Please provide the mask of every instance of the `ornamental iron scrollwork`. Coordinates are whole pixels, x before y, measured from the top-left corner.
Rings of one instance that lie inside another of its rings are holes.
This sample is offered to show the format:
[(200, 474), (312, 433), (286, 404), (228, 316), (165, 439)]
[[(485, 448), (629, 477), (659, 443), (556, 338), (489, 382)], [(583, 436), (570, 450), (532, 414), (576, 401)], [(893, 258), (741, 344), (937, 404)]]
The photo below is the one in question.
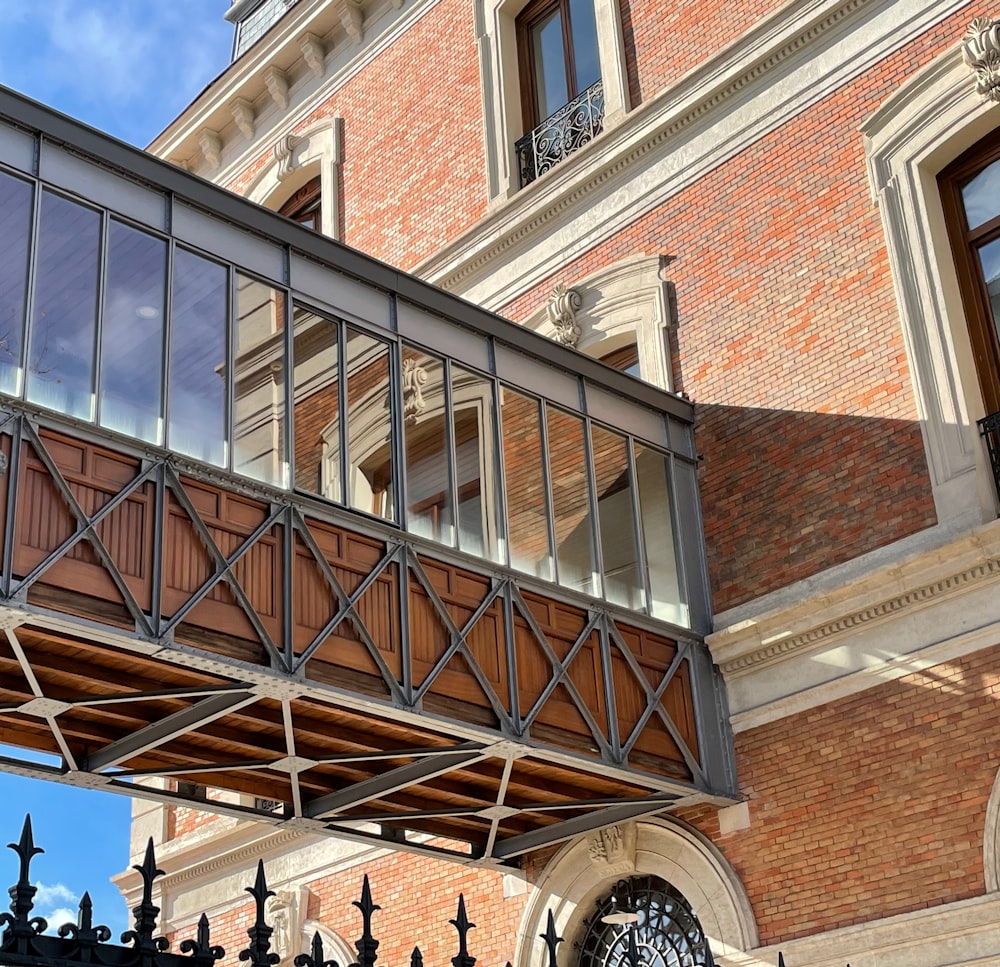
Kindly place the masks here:
[[(580, 945), (580, 967), (716, 967), (705, 933), (688, 901), (669, 883), (654, 875), (644, 875), (618, 881), (610, 892), (600, 898), (592, 915), (585, 921), (587, 930)], [(635, 922), (606, 922), (606, 918), (626, 912)]]
[(605, 109), (603, 83), (599, 80), (542, 122), (534, 129), (516, 142), (515, 149), (520, 177), (520, 186), (524, 187), (538, 178), (559, 162), (576, 151), (602, 132)]

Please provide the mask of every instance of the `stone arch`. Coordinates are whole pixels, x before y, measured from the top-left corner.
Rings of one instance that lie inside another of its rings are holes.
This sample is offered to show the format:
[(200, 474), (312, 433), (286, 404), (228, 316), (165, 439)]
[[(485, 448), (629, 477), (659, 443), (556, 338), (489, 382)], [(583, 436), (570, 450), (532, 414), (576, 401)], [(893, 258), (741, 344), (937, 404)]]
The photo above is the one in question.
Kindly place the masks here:
[(356, 958), (356, 953), (348, 943), (337, 933), (318, 921), (310, 919), (303, 921), (300, 932), (300, 945), (302, 953), (310, 953), (314, 934), (318, 932), (323, 942), (324, 961), (335, 961), (343, 967), (353, 962)]
[(717, 958), (754, 948), (757, 944), (757, 929), (750, 904), (740, 879), (719, 851), (696, 829), (676, 819), (642, 821), (601, 831), (568, 844), (555, 856), (542, 873), (522, 918), (514, 961), (515, 967), (530, 967), (544, 962), (544, 945), (539, 936), (545, 928), (547, 912), (552, 911), (557, 931), (565, 940), (560, 947), (560, 963), (568, 964), (574, 943), (581, 938), (583, 921), (600, 895), (620, 878), (649, 872), (663, 878), (681, 892), (693, 908)]
[(987, 893), (993, 893), (1000, 892), (1000, 771), (998, 769), (986, 807), (984, 829), (983, 855), (985, 888)]
[(248, 199), (276, 211), (298, 189), (319, 175), (321, 188), (321, 229), (323, 234), (335, 238), (340, 236), (340, 200), (339, 168), (341, 161), (341, 118), (325, 118), (298, 134), (289, 134), (279, 139), (272, 149), (272, 156), (250, 183), (245, 193)]

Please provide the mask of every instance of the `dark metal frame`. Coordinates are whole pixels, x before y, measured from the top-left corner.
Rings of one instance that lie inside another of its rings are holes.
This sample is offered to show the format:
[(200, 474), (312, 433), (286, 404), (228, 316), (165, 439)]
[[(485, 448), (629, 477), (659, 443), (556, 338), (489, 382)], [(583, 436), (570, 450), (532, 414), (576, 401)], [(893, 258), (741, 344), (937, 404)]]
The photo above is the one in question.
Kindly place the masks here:
[(978, 421), (977, 425), (985, 442), (993, 477), (997, 497), (1000, 501), (1000, 412), (990, 415)]

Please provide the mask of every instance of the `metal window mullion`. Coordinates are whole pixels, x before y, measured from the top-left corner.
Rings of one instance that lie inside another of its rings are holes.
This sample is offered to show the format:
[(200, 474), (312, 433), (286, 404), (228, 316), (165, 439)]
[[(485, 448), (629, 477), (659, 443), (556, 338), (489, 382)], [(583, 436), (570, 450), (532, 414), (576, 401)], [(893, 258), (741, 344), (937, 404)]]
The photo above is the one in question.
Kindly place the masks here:
[(349, 482), (349, 450), (350, 440), (348, 414), (348, 382), (346, 345), (347, 333), (346, 323), (341, 320), (334, 321), (326, 320), (337, 328), (336, 354), (337, 358), (338, 404), (339, 409), (338, 432), (340, 474), (339, 485), (340, 494), (334, 496), (335, 501), (348, 508), (352, 506)]
[[(294, 345), (292, 328), (294, 322), (291, 292), (287, 287), (273, 290), (281, 292), (283, 300), (283, 315), (282, 322), (284, 334), (282, 367), (284, 380), (283, 395), (283, 404), (280, 427), (283, 450), (279, 455), (282, 465), (280, 488), (286, 490), (292, 490), (294, 478), (293, 457), (294, 453), (293, 444), (293, 411), (294, 399), (292, 383), (294, 376)], [(286, 266), (284, 271), (286, 286), (288, 281), (287, 253), (286, 249)]]
[[(675, 455), (671, 451), (667, 455), (667, 480), (671, 529), (673, 540), (673, 552), (677, 578), (678, 592), (681, 599), (678, 603), (685, 611), (689, 606), (688, 570), (686, 560), (686, 547), (683, 529), (680, 525), (679, 510), (677, 503), (677, 490), (675, 475)], [(688, 622), (690, 625), (690, 614), (688, 614)]]
[(590, 502), (590, 515), (591, 519), (590, 536), (592, 547), (592, 562), (596, 579), (599, 583), (599, 588), (592, 589), (595, 595), (606, 599), (606, 582), (604, 572), (603, 555), (596, 485), (596, 472), (594, 458), (594, 451), (591, 434), (591, 420), (584, 416), (584, 457), (586, 464), (585, 468)]
[(224, 397), (226, 441), (224, 439), (225, 467), (233, 471), (235, 457), (235, 397), (236, 393), (235, 376), (235, 365), (237, 338), (236, 332), (239, 322), (237, 315), (238, 302), (236, 288), (237, 273), (233, 264), (227, 263), (225, 267), (227, 274), (227, 297), (226, 318), (227, 331), (225, 344), (226, 350), (225, 370), (226, 376), (226, 392)]
[[(501, 401), (502, 387), (496, 378), (491, 376), (492, 410), (491, 417), (493, 436), (490, 471), (494, 478), (494, 494), (496, 505), (493, 509), (493, 526), (496, 531), (497, 552), (502, 549), (503, 553), (492, 556), (501, 558), (499, 564), (510, 565), (510, 551), (509, 530), (506, 509), (506, 469), (504, 460), (501, 412)], [(493, 340), (489, 342), (491, 368), (496, 369), (493, 365)]]
[(559, 565), (556, 541), (555, 514), (551, 485), (552, 472), (549, 461), (547, 407), (544, 401), (536, 400), (537, 410), (539, 414), (539, 432), (541, 453), (543, 493), (546, 503), (545, 513), (549, 544), (549, 552), (552, 566), (551, 570), (553, 582), (559, 584)]
[(390, 477), (390, 488), (395, 504), (394, 520), (404, 532), (408, 530), (407, 500), (408, 500), (402, 388), (401, 384), (402, 372), (402, 353), (404, 344), (400, 341), (382, 344), (387, 351), (389, 366), (390, 434), (390, 451), (392, 462)]
[(643, 605), (646, 614), (652, 614), (652, 598), (647, 559), (645, 551), (644, 529), (642, 523), (641, 500), (634, 449), (634, 438), (629, 435), (626, 439), (626, 444), (635, 544), (637, 561), (644, 599)]
[(450, 499), (451, 524), (453, 531), (453, 536), (449, 546), (460, 547), (460, 536), (459, 503), (460, 497), (458, 485), (457, 454), (454, 427), (454, 414), (452, 402), (451, 358), (441, 356), (444, 383), (445, 427), (445, 440), (448, 463), (448, 484)]
[(101, 398), (103, 343), (103, 325), (106, 303), (106, 293), (109, 251), (110, 214), (104, 209), (101, 214), (100, 248), (98, 266), (98, 279), (95, 312), (95, 325), (92, 358), (93, 369), (91, 382), (93, 395), (92, 420), (99, 426), (101, 422)]
[(27, 399), (27, 383), (29, 364), (29, 352), (32, 327), (32, 319), (36, 297), (35, 288), (37, 281), (37, 266), (40, 235), (41, 211), (41, 202), (43, 194), (43, 185), (36, 181), (33, 187), (33, 205), (29, 244), (28, 273), (24, 316), (22, 324), (19, 367), (21, 384), (19, 388), (18, 397)]

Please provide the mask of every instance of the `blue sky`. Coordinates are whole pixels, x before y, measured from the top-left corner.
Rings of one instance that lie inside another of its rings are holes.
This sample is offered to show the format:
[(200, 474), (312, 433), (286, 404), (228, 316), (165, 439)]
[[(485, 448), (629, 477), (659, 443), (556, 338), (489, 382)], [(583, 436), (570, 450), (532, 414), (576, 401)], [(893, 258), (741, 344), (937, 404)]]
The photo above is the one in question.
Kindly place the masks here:
[[(223, 18), (229, 0), (0, 0), (0, 83), (140, 147), (149, 143), (229, 61), (233, 29)], [(129, 918), (123, 902), (107, 878), (127, 867), (130, 801), (123, 797), (0, 774), (0, 898), (17, 877), (16, 857), (2, 845), (17, 840), (25, 812), (32, 813), (36, 843), (47, 851), (31, 867), (37, 884), (36, 912), (59, 923), (74, 915), (82, 891), (90, 890), (96, 920), (111, 926), (116, 943)]]

